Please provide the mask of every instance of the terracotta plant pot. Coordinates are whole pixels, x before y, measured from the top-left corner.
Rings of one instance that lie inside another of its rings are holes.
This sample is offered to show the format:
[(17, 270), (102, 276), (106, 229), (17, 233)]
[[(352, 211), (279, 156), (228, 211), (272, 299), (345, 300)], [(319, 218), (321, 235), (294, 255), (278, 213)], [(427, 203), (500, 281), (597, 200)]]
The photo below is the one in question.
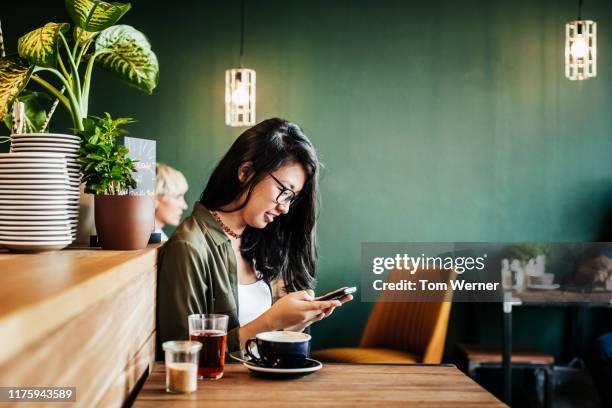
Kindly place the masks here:
[(104, 250), (131, 250), (142, 249), (146, 247), (154, 225), (154, 197), (142, 195), (137, 196), (123, 195), (95, 195), (95, 224), (100, 244)]

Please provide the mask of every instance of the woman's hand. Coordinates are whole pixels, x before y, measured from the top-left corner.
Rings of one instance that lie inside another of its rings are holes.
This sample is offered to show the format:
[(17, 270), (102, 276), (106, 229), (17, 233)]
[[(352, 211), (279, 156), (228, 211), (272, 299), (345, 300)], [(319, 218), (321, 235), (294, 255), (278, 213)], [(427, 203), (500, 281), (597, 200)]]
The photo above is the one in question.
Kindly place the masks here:
[(282, 329), (293, 327), (306, 327), (310, 322), (318, 320), (325, 317), (326, 313), (341, 304), (339, 300), (321, 301), (314, 300), (314, 292), (310, 290), (289, 293), (278, 300), (265, 312), (257, 318), (239, 329), (240, 340), (243, 344), (248, 338), (254, 338), (257, 333)]
[[(334, 306), (327, 309), (324, 309), (323, 312), (311, 320), (305, 323), (301, 323), (290, 327), (286, 327), (285, 330), (294, 331), (303, 331), (312, 324), (325, 318), (331, 315), (337, 306)], [(353, 299), (353, 295), (346, 295), (339, 299), (340, 304), (339, 306)], [(314, 295), (311, 290), (307, 290), (313, 295)], [(317, 301), (317, 297), (313, 300)]]
[(254, 338), (257, 333), (282, 329), (286, 329), (294, 331), (301, 331), (309, 325), (328, 316), (333, 312), (334, 308), (339, 306), (343, 303), (353, 298), (350, 295), (339, 300), (321, 301), (315, 300), (313, 290), (305, 290), (290, 293), (282, 297), (273, 304), (272, 307), (257, 318), (239, 329), (239, 335), (243, 346), (247, 339)]
[(327, 311), (332, 310), (336, 307), (342, 304), (339, 300), (323, 301), (319, 301), (315, 300), (313, 290), (305, 290), (303, 291), (293, 292), (284, 296), (274, 303), (270, 309), (264, 314), (270, 326), (274, 326), (273, 330), (280, 329), (284, 329), (295, 326), (305, 325), (325, 317)]

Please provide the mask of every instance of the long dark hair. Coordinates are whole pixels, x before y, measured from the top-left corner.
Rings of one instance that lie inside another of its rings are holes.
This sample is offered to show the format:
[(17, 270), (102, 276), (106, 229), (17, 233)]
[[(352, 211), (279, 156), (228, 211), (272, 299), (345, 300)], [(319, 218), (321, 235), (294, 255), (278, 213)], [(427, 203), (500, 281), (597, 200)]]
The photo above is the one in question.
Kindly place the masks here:
[[(279, 276), (283, 278), (284, 288), (288, 292), (310, 288), (314, 285), (316, 258), (317, 260), (316, 228), (319, 161), (314, 147), (300, 127), (295, 124), (279, 118), (271, 118), (263, 121), (242, 133), (236, 140), (214, 170), (200, 198), (200, 203), (210, 210), (219, 211), (247, 191), (246, 200), (237, 208), (227, 211), (237, 211), (244, 207), (248, 201), (255, 185), (284, 165), (293, 162), (302, 164), (307, 176), (298, 201), (293, 204), (287, 214), (279, 215), (276, 220), (262, 229), (247, 226), (242, 234), (241, 253), (248, 260), (255, 261), (257, 270), (263, 279), (270, 282)], [(238, 172), (241, 165), (247, 162), (252, 162), (252, 176), (241, 182), (238, 177)]]

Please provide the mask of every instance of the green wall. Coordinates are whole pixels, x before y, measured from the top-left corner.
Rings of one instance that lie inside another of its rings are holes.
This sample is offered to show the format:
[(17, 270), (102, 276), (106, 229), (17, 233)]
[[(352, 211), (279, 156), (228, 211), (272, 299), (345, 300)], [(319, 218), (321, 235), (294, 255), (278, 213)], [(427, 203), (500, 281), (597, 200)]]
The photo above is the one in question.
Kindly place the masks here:
[[(257, 119), (281, 116), (300, 124), (316, 145), (325, 167), (321, 180), (322, 200), (318, 235), (320, 244), (319, 291), (360, 283), (360, 242), (371, 241), (586, 241), (595, 240), (606, 213), (612, 206), (612, 174), (611, 55), (612, 2), (605, 0), (585, 2), (583, 15), (598, 21), (598, 78), (589, 81), (571, 82), (563, 77), (564, 24), (577, 15), (577, 1), (356, 1), (248, 1), (245, 64), (257, 71)], [(238, 65), (239, 1), (193, 1), (135, 2), (123, 21), (147, 33), (160, 60), (161, 82), (153, 97), (146, 96), (115, 82), (101, 71), (93, 77), (91, 112), (133, 116), (140, 121), (132, 127), (132, 136), (157, 139), (159, 159), (183, 171), (191, 184), (187, 202), (195, 203), (213, 166), (241, 131), (224, 125), (224, 69)], [(563, 309), (520, 309), (516, 315), (516, 341), (535, 344), (565, 359), (568, 355), (567, 316)], [(456, 341), (498, 341), (500, 332), (500, 305), (455, 305), (447, 343), (448, 357)], [(313, 329), (316, 347), (356, 345), (371, 305), (356, 301)], [(13, 45), (18, 36), (52, 18), (66, 21), (62, 1), (34, 2), (35, 8), (3, 3), (0, 14), (7, 39)], [(603, 314), (589, 323), (598, 329), (609, 315)], [(54, 124), (62, 130), (62, 116)], [(52, 11), (49, 3), (57, 3), (58, 10)]]

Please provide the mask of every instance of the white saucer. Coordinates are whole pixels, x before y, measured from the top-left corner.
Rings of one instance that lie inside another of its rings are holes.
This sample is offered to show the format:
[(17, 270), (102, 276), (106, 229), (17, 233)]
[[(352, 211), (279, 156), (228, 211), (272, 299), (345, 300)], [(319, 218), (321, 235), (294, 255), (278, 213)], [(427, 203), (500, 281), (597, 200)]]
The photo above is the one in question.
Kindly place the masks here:
[(44, 180), (11, 180), (11, 183), (6, 183), (0, 179), (0, 190), (35, 190), (39, 189), (54, 190), (65, 191), (70, 189), (68, 185), (68, 178), (64, 179)]
[(247, 361), (241, 363), (250, 370), (255, 372), (262, 373), (280, 375), (278, 374), (287, 375), (306, 374), (314, 372), (319, 370), (323, 367), (322, 363), (314, 359), (306, 358), (306, 366), (302, 368), (294, 368), (290, 369), (278, 368), (271, 368), (263, 367)]
[(1, 161), (13, 159), (16, 160), (23, 160), (27, 159), (47, 160), (61, 161), (65, 158), (63, 154), (52, 152), (43, 151), (39, 152), (20, 152), (0, 153), (0, 157)]
[(57, 182), (57, 180), (63, 180), (60, 183), (64, 180), (68, 181), (69, 179), (68, 175), (64, 172), (65, 173), (53, 174), (18, 174), (12, 173), (8, 174), (2, 173), (2, 180), (5, 184), (10, 183), (14, 183), (19, 181), (24, 180), (30, 183), (33, 181), (41, 180), (41, 182), (45, 183), (49, 180), (53, 180), (53, 182)]
[(0, 205), (24, 205), (62, 204), (74, 204), (74, 199), (65, 193), (62, 195), (39, 195), (35, 193), (19, 195), (12, 195), (4, 194), (0, 190)]
[(11, 148), (11, 154), (20, 153), (42, 153), (49, 152), (53, 153), (60, 154), (65, 157), (76, 158), (78, 157), (77, 152), (76, 154), (77, 149), (67, 149), (44, 147), (43, 146), (37, 147), (16, 146)]
[(42, 138), (63, 139), (76, 140), (80, 140), (80, 137), (75, 135), (62, 134), (50, 133), (24, 133), (22, 134), (16, 134), (11, 136), (12, 139), (29, 138), (38, 138), (38, 137)]
[(57, 220), (48, 219), (34, 220), (26, 218), (27, 219), (0, 219), (0, 229), (4, 226), (8, 228), (15, 226), (19, 226), (37, 228), (44, 226), (57, 227), (68, 226), (72, 222), (70, 218), (63, 219)]
[(39, 137), (41, 138), (33, 137), (20, 137), (18, 138), (14, 138), (12, 141), (13, 144), (40, 143), (47, 145), (53, 145), (57, 144), (64, 145), (79, 145), (80, 141), (68, 139), (59, 139), (47, 138)]
[(38, 215), (33, 212), (46, 214), (50, 211), (62, 211), (66, 212), (72, 210), (74, 210), (76, 206), (73, 204), (53, 204), (31, 205), (4, 205), (0, 204), (0, 212), (2, 213), (9, 214), (14, 211), (25, 211), (32, 212), (31, 215)]
[(15, 167), (5, 168), (7, 167), (0, 168), (0, 174), (37, 174), (43, 177), (48, 174), (55, 174), (53, 175), (61, 174), (65, 175), (69, 172), (66, 167), (61, 167), (41, 169), (42, 168), (25, 168), (14, 166)]
[(37, 252), (50, 251), (61, 250), (73, 242), (71, 241), (42, 242), (24, 242), (4, 241), (0, 240), (0, 245), (9, 249), (17, 251), (28, 251)]
[(70, 235), (70, 227), (54, 227), (51, 229), (47, 229), (39, 230), (41, 229), (31, 230), (19, 230), (17, 231), (10, 227), (0, 226), (0, 235), (10, 235), (19, 236), (23, 235), (28, 236), (46, 236), (50, 235), (55, 236), (59, 236)]
[(72, 142), (65, 140), (61, 142), (54, 142), (38, 141), (30, 139), (19, 139), (21, 140), (16, 140), (11, 143), (11, 148), (22, 146), (48, 147), (62, 148), (77, 149), (80, 147), (80, 144), (76, 142)]
[(71, 238), (69, 230), (64, 233), (57, 233), (52, 235), (48, 234), (46, 235), (24, 234), (10, 234), (0, 231), (0, 241), (10, 241), (19, 242), (23, 241), (30, 242), (48, 242), (67, 241)]
[(49, 233), (56, 232), (62, 234), (67, 233), (71, 230), (70, 226), (66, 223), (60, 225), (52, 226), (37, 226), (7, 225), (0, 223), (0, 230), (4, 233), (8, 233), (18, 235), (23, 235), (22, 233), (32, 232), (33, 233), (40, 233), (45, 232)]
[(49, 150), (53, 152), (70, 153), (76, 153), (78, 150), (78, 146), (76, 145), (72, 148), (69, 146), (64, 147), (64, 146), (37, 144), (15, 144), (11, 147), (11, 151), (19, 152), (20, 151), (45, 150)]
[(0, 212), (0, 220), (11, 221), (25, 221), (29, 220), (36, 221), (64, 221), (69, 223), (74, 216), (64, 211), (62, 212), (57, 212), (62, 215), (55, 215), (43, 214), (39, 215), (27, 214), (5, 214), (4, 212)]
[(74, 199), (75, 196), (78, 197), (78, 192), (72, 193), (63, 189), (53, 190), (44, 190), (34, 191), (24, 190), (4, 189), (0, 187), (0, 197), (3, 199), (10, 198), (8, 197), (19, 199), (46, 200), (47, 198), (51, 200), (59, 199), (63, 197), (70, 199)]
[(290, 376), (295, 375), (308, 374), (320, 370), (323, 366), (322, 362), (309, 358), (306, 359), (306, 366), (301, 368), (293, 368), (289, 369), (279, 368), (268, 368), (257, 365), (249, 361), (250, 357), (242, 358), (240, 357), (244, 355), (240, 352), (235, 352), (228, 355), (233, 359), (241, 363), (251, 371), (259, 373), (275, 375), (285, 375)]
[(19, 235), (5, 234), (0, 231), (0, 241), (8, 241), (17, 243), (24, 242), (29, 244), (34, 243), (62, 242), (71, 240), (72, 237), (69, 231), (64, 234), (59, 234), (42, 236), (24, 235)]
[(45, 170), (58, 168), (59, 169), (66, 169), (66, 164), (62, 162), (58, 162), (40, 163), (33, 162), (17, 163), (8, 162), (8, 160), (0, 160), (0, 169), (34, 169)]

